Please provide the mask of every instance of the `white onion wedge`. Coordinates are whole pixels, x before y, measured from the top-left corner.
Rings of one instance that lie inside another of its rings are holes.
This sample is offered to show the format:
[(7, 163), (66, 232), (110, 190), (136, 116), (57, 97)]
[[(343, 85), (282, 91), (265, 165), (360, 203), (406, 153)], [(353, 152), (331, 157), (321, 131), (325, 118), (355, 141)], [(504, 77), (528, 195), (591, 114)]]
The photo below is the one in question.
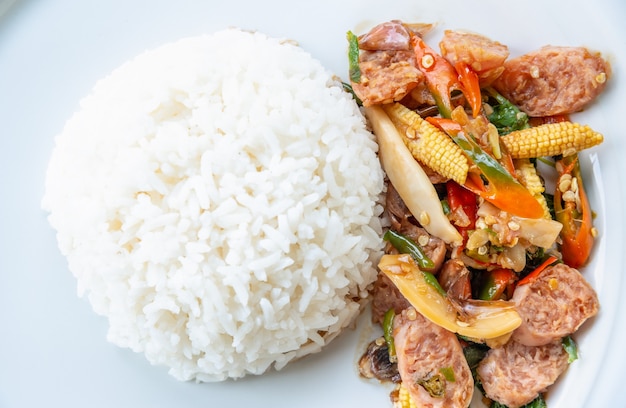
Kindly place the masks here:
[(459, 302), (455, 305), (446, 297), (441, 295), (435, 287), (426, 280), (425, 276), (410, 256), (406, 254), (398, 255), (385, 255), (380, 259), (379, 268), (393, 282), (403, 295), (419, 313), (436, 324), (448, 330), (470, 338), (483, 340), (496, 338), (508, 334), (521, 325), (521, 319), (515, 308), (514, 303), (506, 301), (485, 301), (471, 300)]
[[(419, 163), (415, 160), (404, 143), (397, 129), (385, 111), (378, 105), (365, 108), (366, 115), (370, 122), (379, 144), (379, 154), (382, 165), (389, 179), (413, 216), (421, 222), (423, 227), (430, 233), (449, 244), (460, 245), (462, 241), (462, 237), (445, 215), (440, 201), (437, 192)], [(426, 218), (426, 222), (421, 221)]]

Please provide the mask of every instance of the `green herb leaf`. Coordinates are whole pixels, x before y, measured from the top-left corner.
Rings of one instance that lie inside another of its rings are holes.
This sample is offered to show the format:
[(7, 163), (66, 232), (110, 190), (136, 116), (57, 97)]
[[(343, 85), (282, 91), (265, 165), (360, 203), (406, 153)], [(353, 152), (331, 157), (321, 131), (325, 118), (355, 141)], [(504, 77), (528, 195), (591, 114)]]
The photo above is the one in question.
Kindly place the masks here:
[(468, 345), (463, 348), (463, 352), (468, 365), (472, 370), (476, 368), (480, 362), (485, 356), (489, 349), (489, 347), (483, 344), (471, 342), (471, 340), (465, 340), (470, 342)]
[(500, 94), (490, 88), (487, 93), (497, 102), (492, 106), (493, 112), (488, 117), (490, 122), (495, 125), (500, 135), (504, 135), (513, 131), (523, 129), (529, 127), (527, 114), (523, 112)]
[[(547, 408), (547, 404), (541, 394), (534, 399), (534, 400), (527, 404), (520, 408)], [(490, 408), (507, 408), (507, 406), (498, 402), (494, 401), (490, 406)]]
[(572, 363), (578, 359), (577, 349), (577, 345), (571, 336), (567, 336), (562, 339), (562, 345), (565, 350), (568, 354), (568, 363)]

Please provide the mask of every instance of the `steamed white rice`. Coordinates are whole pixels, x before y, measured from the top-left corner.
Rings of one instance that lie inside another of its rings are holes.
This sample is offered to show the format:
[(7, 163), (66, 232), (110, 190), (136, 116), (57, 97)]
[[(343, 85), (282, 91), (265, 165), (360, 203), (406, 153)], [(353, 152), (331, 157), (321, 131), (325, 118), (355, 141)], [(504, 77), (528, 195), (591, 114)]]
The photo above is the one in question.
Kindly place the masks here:
[(354, 319), (376, 275), (375, 267), (382, 250), (379, 196), (383, 188), (383, 174), (376, 155), (377, 146), (353, 100), (322, 65), (297, 46), (259, 34), (232, 29), (179, 41), (139, 55), (99, 82), (58, 136), (49, 166), (43, 203), (70, 269), (77, 279), (79, 296), (87, 295), (94, 310), (109, 319), (108, 341), (144, 354), (152, 364), (168, 366), (170, 374), (181, 380), (215, 381), (262, 373), (272, 366), (279, 369), (293, 359), (318, 351)]

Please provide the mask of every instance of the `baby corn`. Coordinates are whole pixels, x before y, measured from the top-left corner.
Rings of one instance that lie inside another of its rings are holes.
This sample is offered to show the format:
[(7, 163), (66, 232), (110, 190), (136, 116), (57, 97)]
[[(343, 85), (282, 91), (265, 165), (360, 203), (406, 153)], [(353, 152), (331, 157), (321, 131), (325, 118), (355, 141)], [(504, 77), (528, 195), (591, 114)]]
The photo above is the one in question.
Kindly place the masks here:
[(534, 164), (528, 159), (517, 159), (514, 163), (516, 174), (521, 184), (525, 186), (529, 191), (537, 200), (545, 211), (543, 217), (547, 219), (552, 219), (548, 205), (544, 195), (545, 188), (543, 183), (537, 172)]
[(393, 408), (417, 408), (407, 388), (401, 382), (396, 388), (396, 392), (392, 396)]
[(501, 139), (508, 150), (512, 158), (533, 158), (558, 155), (570, 155), (582, 150), (598, 145), (603, 141), (603, 135), (593, 130), (588, 126), (566, 121), (565, 122), (551, 123), (512, 132), (502, 137)]
[(462, 185), (465, 183), (469, 167), (468, 160), (463, 152), (448, 135), (422, 118), (415, 112), (398, 103), (383, 105), (383, 108), (397, 128), (413, 157), (441, 175), (451, 179)]

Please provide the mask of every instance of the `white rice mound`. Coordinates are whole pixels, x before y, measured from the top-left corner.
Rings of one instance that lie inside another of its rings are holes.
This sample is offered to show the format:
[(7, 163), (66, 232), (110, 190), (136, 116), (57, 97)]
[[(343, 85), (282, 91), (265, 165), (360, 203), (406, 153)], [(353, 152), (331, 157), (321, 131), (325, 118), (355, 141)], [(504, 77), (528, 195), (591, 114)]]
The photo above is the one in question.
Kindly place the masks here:
[(383, 173), (377, 157), (377, 145), (353, 99), (343, 91), (340, 82), (307, 53), (291, 42), (230, 28), (213, 34), (184, 39), (142, 54), (99, 81), (57, 138), (48, 170), (43, 205), (57, 234), (58, 244), (78, 282), (78, 296), (87, 295), (94, 311), (109, 318), (108, 341), (144, 354), (152, 364), (168, 366), (170, 374), (181, 380), (216, 381), (283, 368), (291, 360), (318, 351), (356, 318), (376, 276), (376, 265), (382, 252), (380, 195), (383, 189)]

